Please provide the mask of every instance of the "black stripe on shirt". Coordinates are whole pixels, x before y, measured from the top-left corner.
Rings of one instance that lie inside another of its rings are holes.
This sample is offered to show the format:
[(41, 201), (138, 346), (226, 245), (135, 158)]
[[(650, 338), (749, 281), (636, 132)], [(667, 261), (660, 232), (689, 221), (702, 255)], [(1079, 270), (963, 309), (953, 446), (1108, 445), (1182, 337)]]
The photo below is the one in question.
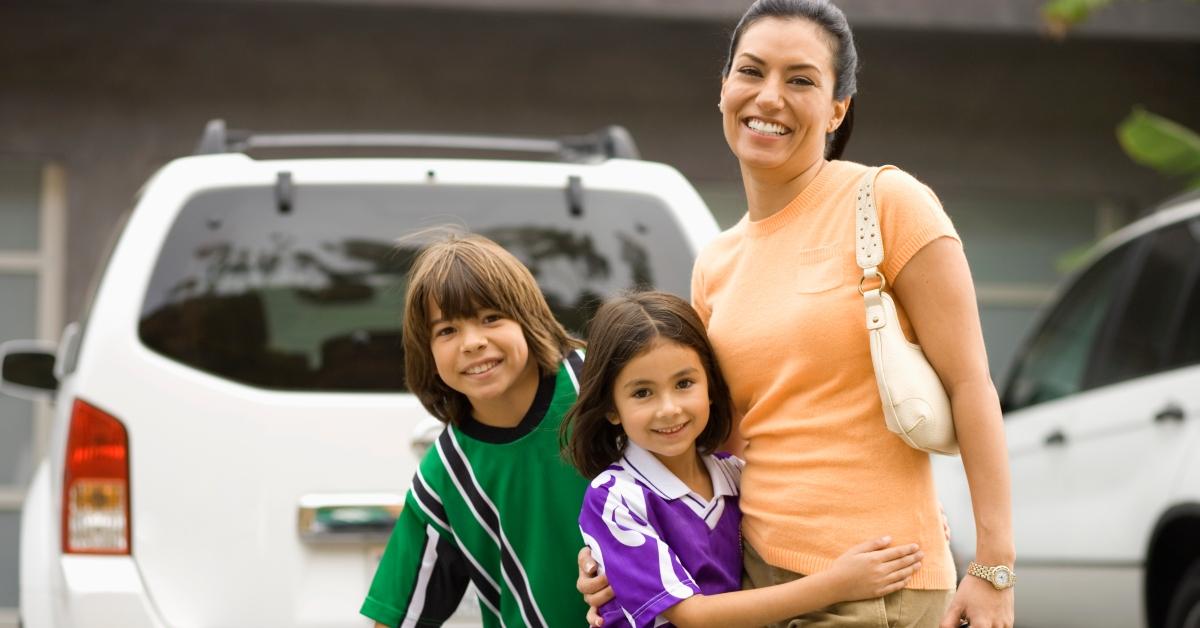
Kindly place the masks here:
[(449, 529), (448, 518), (443, 505), (438, 498), (426, 484), (419, 473), (415, 473), (412, 482), (411, 486), (414, 496), (424, 510), (439, 524)]
[(578, 392), (580, 384), (582, 380), (583, 368), (583, 359), (578, 350), (573, 350), (566, 353), (565, 360), (573, 376), (576, 392)]
[[(412, 493), (420, 508), (424, 510), (427, 516), (446, 529), (449, 534), (454, 534), (442, 505), (432, 487), (428, 486), (418, 471), (414, 476), (412, 484)], [(463, 549), (459, 548), (465, 567), (481, 598), (491, 606), (492, 610), (499, 614), (498, 609), (500, 598), (500, 592), (498, 586), (477, 567), (474, 559)]]
[[(430, 580), (436, 583), (437, 590), (459, 591), (457, 597), (450, 595), (428, 600), (420, 618), (422, 623), (430, 622), (439, 625), (445, 622), (457, 609), (470, 577), (469, 565), (455, 544), (449, 540), (438, 535), (436, 549), (439, 558), (438, 566), (431, 575)], [(446, 560), (441, 560), (442, 556), (451, 557)]]
[(437, 445), (449, 469), (483, 528), (489, 530), (498, 543), (502, 570), (521, 607), (523, 616), (528, 626), (539, 628), (543, 627), (541, 616), (532, 595), (524, 571), (504, 536), (499, 522), (498, 513), (485, 497), (481, 487), (477, 485), (469, 470), (469, 464), (455, 441), (451, 430), (445, 430), (438, 439)]
[(468, 560), (464, 561), (469, 573), (471, 581), (473, 582), (482, 601), (499, 617), (500, 613), (501, 594), (499, 590), (473, 561)]
[(442, 537), (434, 527), (427, 525), (425, 544), (422, 551), (423, 561), (409, 597), (408, 611), (399, 625), (441, 625), (455, 612), (467, 588), (469, 577), (466, 561), (455, 544)]

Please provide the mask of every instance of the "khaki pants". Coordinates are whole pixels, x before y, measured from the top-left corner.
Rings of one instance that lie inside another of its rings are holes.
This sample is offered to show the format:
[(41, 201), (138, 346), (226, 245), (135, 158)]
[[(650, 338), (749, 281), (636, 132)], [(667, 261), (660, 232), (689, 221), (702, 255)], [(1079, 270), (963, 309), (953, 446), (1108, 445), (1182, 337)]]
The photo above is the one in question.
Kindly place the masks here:
[[(927, 590), (903, 589), (881, 598), (841, 603), (776, 624), (772, 628), (936, 628), (953, 597), (954, 590)], [(765, 587), (794, 580), (805, 576), (767, 564), (748, 543), (744, 543), (743, 562), (744, 566), (742, 588), (747, 589)]]

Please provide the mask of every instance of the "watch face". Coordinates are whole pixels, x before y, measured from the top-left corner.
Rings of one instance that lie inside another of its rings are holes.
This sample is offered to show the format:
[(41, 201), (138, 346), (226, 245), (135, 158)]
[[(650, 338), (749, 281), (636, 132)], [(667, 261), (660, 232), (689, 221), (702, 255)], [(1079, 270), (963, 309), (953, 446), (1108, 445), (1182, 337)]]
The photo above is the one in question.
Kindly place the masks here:
[(1009, 583), (1010, 577), (1009, 572), (1004, 569), (997, 569), (994, 573), (994, 578), (995, 584), (1001, 586), (1005, 586)]

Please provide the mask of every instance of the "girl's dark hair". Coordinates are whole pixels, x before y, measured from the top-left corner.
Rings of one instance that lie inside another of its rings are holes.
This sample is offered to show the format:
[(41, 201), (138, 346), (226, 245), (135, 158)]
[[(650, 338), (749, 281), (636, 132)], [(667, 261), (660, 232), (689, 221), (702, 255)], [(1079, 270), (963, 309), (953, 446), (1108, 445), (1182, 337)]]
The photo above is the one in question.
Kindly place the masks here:
[(702, 322), (693, 308), (681, 298), (665, 292), (634, 292), (615, 297), (602, 305), (587, 325), (587, 350), (578, 399), (565, 418), (560, 436), (564, 457), (586, 477), (593, 477), (621, 458), (626, 441), (623, 429), (607, 419), (616, 412), (613, 390), (617, 376), (630, 361), (644, 353), (658, 340), (668, 341), (693, 349), (699, 357), (706, 374), (711, 405), (708, 424), (695, 442), (700, 454), (711, 453), (729, 438), (732, 427), (732, 405), (727, 385), (722, 376)]
[[(722, 73), (722, 77), (728, 77), (739, 42), (745, 31), (757, 21), (768, 18), (809, 20), (819, 26), (828, 34), (835, 75), (834, 99), (839, 101), (857, 94), (857, 76), (859, 61), (851, 29), (843, 12), (834, 4), (826, 0), (757, 0), (744, 14), (733, 31), (727, 56)], [(825, 155), (827, 159), (840, 159), (852, 134), (854, 118), (854, 101), (852, 97), (848, 109), (840, 126), (826, 138), (826, 148)]]

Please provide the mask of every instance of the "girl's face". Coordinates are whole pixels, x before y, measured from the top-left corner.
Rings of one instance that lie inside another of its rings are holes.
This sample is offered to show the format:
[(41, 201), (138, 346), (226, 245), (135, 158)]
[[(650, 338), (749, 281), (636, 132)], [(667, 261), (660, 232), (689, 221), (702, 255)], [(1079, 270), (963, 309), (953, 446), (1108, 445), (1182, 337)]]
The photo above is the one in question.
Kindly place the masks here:
[(744, 31), (734, 55), (729, 73), (722, 82), (720, 107), (723, 115), (723, 130), (728, 144), (745, 171), (776, 172), (785, 179), (793, 178), (824, 159), (825, 137), (839, 125), (848, 107), (849, 98), (837, 102), (833, 97), (836, 78), (834, 71), (830, 35), (814, 22), (803, 19), (764, 18), (757, 21)]
[(660, 339), (622, 368), (614, 381), (613, 392), (616, 414), (609, 417), (610, 422), (621, 426), (629, 440), (652, 453), (673, 472), (695, 463), (696, 452), (695, 442), (708, 424), (710, 408), (707, 376), (699, 356), (692, 348), (670, 341)]

